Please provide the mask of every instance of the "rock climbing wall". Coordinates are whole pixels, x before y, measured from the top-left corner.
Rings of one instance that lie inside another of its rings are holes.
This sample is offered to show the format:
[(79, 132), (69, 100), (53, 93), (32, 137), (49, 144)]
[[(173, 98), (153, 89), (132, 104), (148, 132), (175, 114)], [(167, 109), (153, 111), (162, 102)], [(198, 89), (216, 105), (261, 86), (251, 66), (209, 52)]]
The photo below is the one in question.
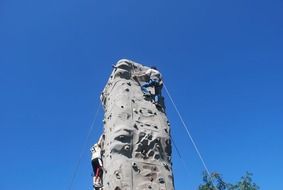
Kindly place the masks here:
[[(143, 190), (147, 189), (158, 190), (174, 190), (171, 157), (170, 125), (165, 113), (165, 108), (163, 98), (161, 96), (161, 107), (156, 107), (151, 101), (151, 97), (145, 98), (139, 86), (145, 82), (146, 78), (136, 78), (135, 76), (145, 72), (148, 68), (140, 64), (127, 60), (120, 60), (116, 65), (102, 93), (101, 98), (105, 113), (103, 122), (104, 124), (103, 154), (102, 158), (105, 171), (103, 175), (103, 190)], [(153, 94), (155, 89), (149, 89)]]

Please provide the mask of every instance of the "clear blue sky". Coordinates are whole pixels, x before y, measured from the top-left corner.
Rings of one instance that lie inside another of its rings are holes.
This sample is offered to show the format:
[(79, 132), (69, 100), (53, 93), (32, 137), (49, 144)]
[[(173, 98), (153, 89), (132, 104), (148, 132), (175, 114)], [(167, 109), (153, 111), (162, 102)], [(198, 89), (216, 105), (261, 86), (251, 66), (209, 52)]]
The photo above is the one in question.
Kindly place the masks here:
[[(158, 66), (163, 74), (167, 85), (192, 133), (210, 170), (221, 172), (227, 181), (235, 182), (247, 171), (254, 173), (254, 180), (265, 190), (282, 190), (283, 161), (283, 85), (283, 2), (279, 0), (239, 0), (235, 1), (219, 0), (180, 0), (174, 1), (158, 0), (0, 0), (0, 183), (0, 190), (67, 190), (82, 146), (99, 101), (99, 96), (111, 71), (111, 64), (122, 58), (128, 58), (144, 64)], [(168, 117), (172, 124), (172, 134), (186, 164), (185, 167), (174, 149), (174, 169), (176, 190), (195, 190), (201, 181), (202, 166), (166, 95)], [(87, 147), (74, 184), (74, 190), (91, 189), (91, 167)], [(88, 145), (89, 146), (96, 141), (102, 130), (102, 109)]]

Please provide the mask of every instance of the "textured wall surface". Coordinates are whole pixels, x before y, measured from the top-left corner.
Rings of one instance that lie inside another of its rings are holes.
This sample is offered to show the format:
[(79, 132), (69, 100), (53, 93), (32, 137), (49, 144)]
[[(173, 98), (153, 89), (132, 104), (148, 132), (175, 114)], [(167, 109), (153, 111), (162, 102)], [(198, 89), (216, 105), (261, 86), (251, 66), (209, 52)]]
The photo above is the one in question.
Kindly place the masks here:
[[(103, 190), (143, 190), (147, 189), (160, 190), (174, 190), (171, 157), (170, 125), (165, 113), (163, 97), (161, 99), (161, 108), (157, 107), (151, 102), (151, 98), (145, 98), (139, 85), (144, 83), (145, 78), (135, 78), (134, 75), (144, 73), (148, 68), (140, 64), (127, 60), (120, 60), (116, 65), (102, 93), (101, 98), (105, 113), (103, 122), (104, 124), (103, 154), (102, 159), (105, 170), (103, 176)], [(153, 94), (155, 89), (149, 89)]]

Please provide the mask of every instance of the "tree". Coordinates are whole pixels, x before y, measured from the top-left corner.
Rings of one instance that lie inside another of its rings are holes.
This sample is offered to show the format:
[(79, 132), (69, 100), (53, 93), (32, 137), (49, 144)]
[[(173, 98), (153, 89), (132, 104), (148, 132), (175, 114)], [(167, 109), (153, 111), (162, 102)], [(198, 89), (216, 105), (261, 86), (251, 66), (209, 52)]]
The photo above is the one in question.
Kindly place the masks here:
[(229, 188), (229, 190), (259, 190), (259, 186), (256, 185), (252, 180), (252, 173), (247, 172), (242, 178), (241, 176), (241, 180), (237, 183), (235, 185), (231, 185)]
[(227, 188), (227, 184), (223, 181), (222, 176), (218, 173), (214, 172), (209, 175), (205, 172), (203, 174), (203, 184), (199, 186), (199, 190), (226, 190)]
[(242, 178), (241, 176), (241, 180), (234, 185), (229, 183), (227, 183), (223, 180), (222, 176), (218, 173), (214, 172), (209, 175), (205, 172), (203, 174), (203, 184), (200, 185), (198, 189), (199, 190), (259, 190), (259, 186), (256, 185), (252, 180), (252, 173), (247, 172)]

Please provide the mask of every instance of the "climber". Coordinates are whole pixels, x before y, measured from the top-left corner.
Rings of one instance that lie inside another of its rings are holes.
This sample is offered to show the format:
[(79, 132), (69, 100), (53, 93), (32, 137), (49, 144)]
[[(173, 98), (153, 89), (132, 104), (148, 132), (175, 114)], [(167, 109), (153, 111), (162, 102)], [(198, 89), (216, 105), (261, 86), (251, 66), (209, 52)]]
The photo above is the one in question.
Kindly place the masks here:
[(162, 78), (161, 74), (157, 69), (155, 66), (151, 66), (145, 73), (140, 75), (136, 75), (136, 77), (140, 77), (144, 76), (147, 77), (147, 80), (145, 84), (141, 85), (141, 89), (144, 94), (144, 96), (149, 96), (151, 95), (149, 91), (146, 89), (149, 87), (154, 87), (155, 91), (154, 98), (154, 104), (159, 105), (159, 100), (161, 95), (161, 91), (163, 83), (162, 82)]
[(104, 136), (101, 136), (98, 142), (92, 146), (90, 152), (91, 150), (92, 156), (92, 165), (94, 176), (94, 187), (98, 187), (96, 188), (102, 187), (102, 181), (103, 169), (103, 165), (101, 157), (101, 149), (102, 137)]

